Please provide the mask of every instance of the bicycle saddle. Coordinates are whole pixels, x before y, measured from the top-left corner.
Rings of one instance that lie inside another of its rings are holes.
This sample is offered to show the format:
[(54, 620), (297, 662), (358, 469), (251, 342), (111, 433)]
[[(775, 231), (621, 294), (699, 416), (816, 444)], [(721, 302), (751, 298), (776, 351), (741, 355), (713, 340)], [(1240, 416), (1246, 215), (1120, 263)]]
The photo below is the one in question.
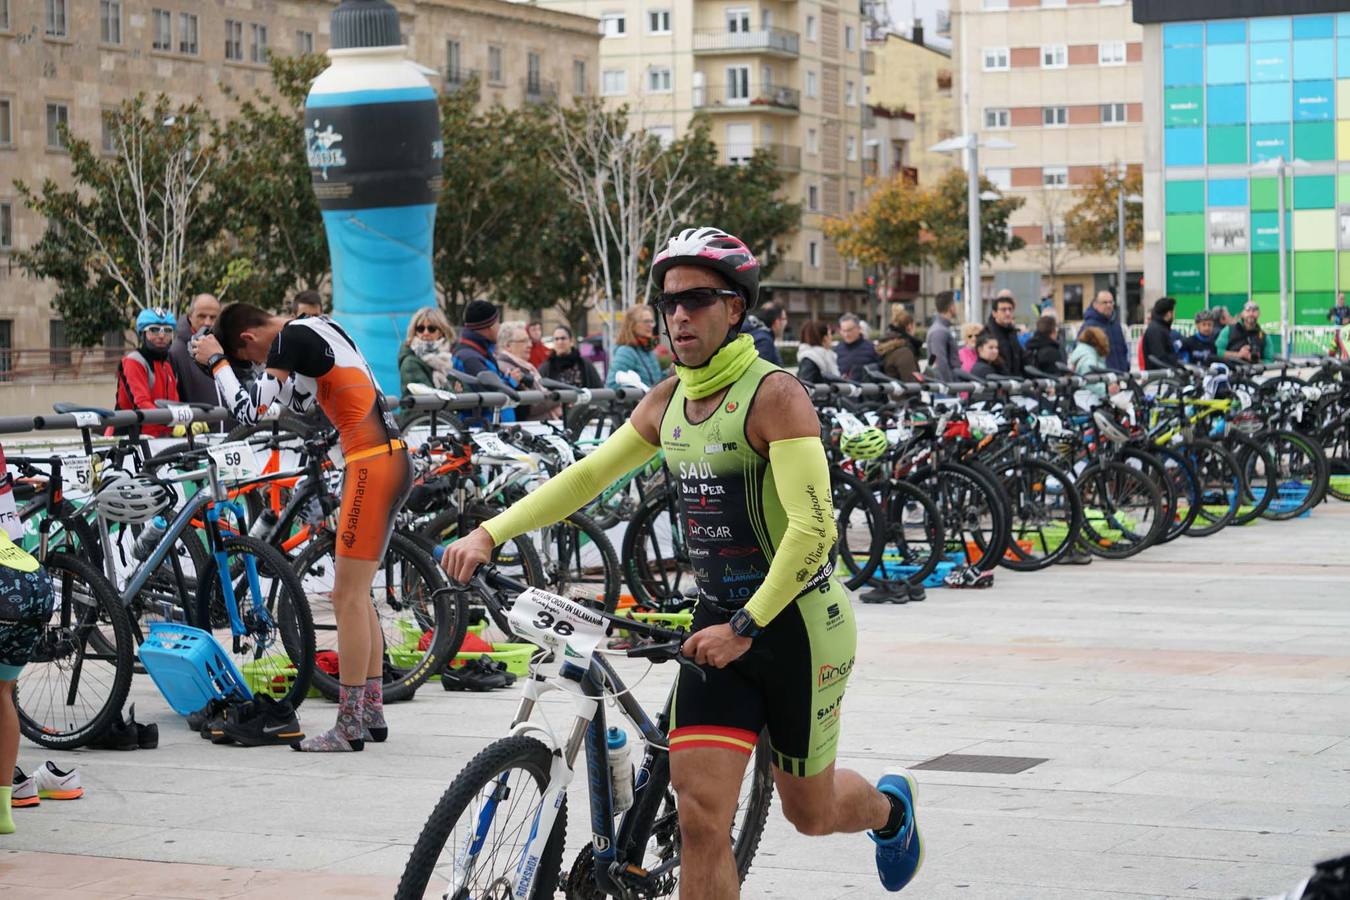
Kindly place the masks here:
[(53, 411), (58, 414), (70, 414), (82, 412), (91, 412), (101, 416), (113, 416), (113, 411), (103, 408), (88, 406), (70, 402), (61, 401), (52, 404)]

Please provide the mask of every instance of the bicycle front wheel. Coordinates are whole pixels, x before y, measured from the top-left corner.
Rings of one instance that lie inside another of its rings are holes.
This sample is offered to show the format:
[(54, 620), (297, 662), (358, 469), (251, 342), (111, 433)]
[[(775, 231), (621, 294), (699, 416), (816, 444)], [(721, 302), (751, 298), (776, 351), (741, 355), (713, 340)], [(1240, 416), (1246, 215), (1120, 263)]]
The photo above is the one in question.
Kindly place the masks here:
[[(419, 836), (396, 891), (396, 900), (420, 900), (425, 897), (487, 898), (514, 897), (515, 872), (547, 790), (552, 757), (547, 747), (535, 738), (514, 735), (487, 746), (461, 771), (439, 800)], [(560, 877), (567, 811), (564, 797), (538, 863), (528, 897), (539, 900), (553, 897)]]
[[(310, 608), (299, 578), (282, 552), (258, 539), (243, 535), (226, 536), (203, 572), (190, 624), (209, 631), (232, 658), (252, 691), (267, 693), (298, 708), (307, 695), (314, 671), (315, 633)], [(238, 635), (231, 626), (224, 587), (227, 583), (232, 590), (234, 607), (244, 628)], [(225, 610), (223, 621), (218, 615)]]

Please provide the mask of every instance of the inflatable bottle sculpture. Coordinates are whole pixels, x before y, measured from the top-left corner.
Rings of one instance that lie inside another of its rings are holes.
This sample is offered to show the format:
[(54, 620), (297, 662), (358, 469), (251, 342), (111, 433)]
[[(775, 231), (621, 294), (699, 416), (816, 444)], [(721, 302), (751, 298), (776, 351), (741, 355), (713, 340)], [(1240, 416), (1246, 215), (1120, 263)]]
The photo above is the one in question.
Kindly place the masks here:
[(334, 318), (348, 331), (368, 360), (384, 392), (398, 392), (397, 352), (413, 311), (437, 304), (432, 266), (432, 247), (436, 202), (440, 191), (443, 148), (435, 90), (408, 56), (401, 38), (398, 11), (385, 0), (345, 0), (332, 12), (331, 64), (314, 82), (306, 101), (304, 135), (313, 188), (321, 209), (331, 259)]

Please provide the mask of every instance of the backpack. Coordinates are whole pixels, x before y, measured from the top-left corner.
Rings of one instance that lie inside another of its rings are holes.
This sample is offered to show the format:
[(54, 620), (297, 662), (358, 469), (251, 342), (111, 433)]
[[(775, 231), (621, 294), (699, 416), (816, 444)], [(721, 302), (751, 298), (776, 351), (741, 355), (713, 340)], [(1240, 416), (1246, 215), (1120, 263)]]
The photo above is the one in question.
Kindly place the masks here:
[[(151, 363), (137, 350), (132, 350), (126, 356), (135, 358), (147, 371), (149, 388), (153, 393), (155, 383), (155, 371)], [(124, 374), (123, 368), (126, 361), (125, 357), (118, 363), (117, 372), (118, 386), (125, 390), (127, 396), (131, 397), (132, 393)], [(116, 408), (117, 399), (115, 395), (114, 402), (114, 408)]]

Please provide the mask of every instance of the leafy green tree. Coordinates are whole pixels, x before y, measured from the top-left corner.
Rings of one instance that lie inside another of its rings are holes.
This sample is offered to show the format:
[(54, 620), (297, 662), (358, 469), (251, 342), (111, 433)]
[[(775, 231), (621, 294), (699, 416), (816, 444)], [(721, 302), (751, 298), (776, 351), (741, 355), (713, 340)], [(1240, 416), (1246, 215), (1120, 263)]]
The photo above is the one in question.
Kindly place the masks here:
[(922, 188), (898, 175), (874, 185), (874, 190), (856, 210), (842, 218), (827, 220), (824, 226), (825, 236), (834, 242), (841, 255), (870, 267), (878, 267), (886, 271), (920, 264), (929, 253), (923, 241), (930, 197)]
[[(951, 170), (928, 191), (925, 218), (928, 238), (926, 244), (928, 254), (942, 269), (953, 270), (965, 264), (969, 254), (968, 226), (967, 175), (962, 170)], [(1004, 258), (1010, 253), (1023, 248), (1026, 242), (1012, 234), (1008, 221), (1012, 214), (1026, 203), (1023, 198), (1003, 196), (996, 200), (980, 201), (982, 262), (995, 257)], [(981, 177), (981, 192), (995, 191), (994, 185)]]
[[(1115, 254), (1118, 248), (1119, 194), (1142, 194), (1143, 186), (1142, 169), (1128, 167), (1123, 178), (1117, 165), (1098, 168), (1089, 181), (1078, 192), (1079, 201), (1066, 216), (1068, 241), (1082, 252)], [(1125, 237), (1127, 246), (1136, 249), (1142, 246), (1143, 230), (1143, 208), (1141, 204), (1133, 204), (1126, 202), (1125, 207)]]
[(27, 207), (47, 218), (47, 228), (35, 245), (15, 255), (17, 263), (31, 277), (50, 279), (56, 284), (55, 307), (65, 321), (69, 340), (76, 346), (94, 346), (110, 329), (127, 328), (139, 310), (155, 306), (180, 311), (190, 295), (213, 285), (221, 267), (213, 250), (221, 241), (223, 221), (218, 205), (204, 203), (208, 179), (220, 158), (211, 136), (215, 127), (208, 113), (195, 105), (175, 106), (163, 94), (151, 100), (140, 94), (105, 115), (116, 151), (106, 155), (62, 127), (62, 136), (70, 153), (71, 177), (63, 183), (48, 177), (38, 188), (17, 180), (15, 186)]
[(293, 57), (271, 56), (272, 87), (243, 98), (226, 87), (222, 88), (238, 106), (233, 117), (217, 126), (214, 137), (221, 151), (221, 165), (213, 172), (211, 203), (221, 209), (231, 241), (223, 250), (228, 262), (245, 260), (252, 264), (241, 275), (218, 285), (234, 300), (245, 300), (269, 308), (279, 308), (288, 292), (320, 288), (328, 281), (330, 262), (320, 210), (312, 189), (303, 136), (303, 107), (311, 83), (328, 65), (323, 55), (312, 54)]

